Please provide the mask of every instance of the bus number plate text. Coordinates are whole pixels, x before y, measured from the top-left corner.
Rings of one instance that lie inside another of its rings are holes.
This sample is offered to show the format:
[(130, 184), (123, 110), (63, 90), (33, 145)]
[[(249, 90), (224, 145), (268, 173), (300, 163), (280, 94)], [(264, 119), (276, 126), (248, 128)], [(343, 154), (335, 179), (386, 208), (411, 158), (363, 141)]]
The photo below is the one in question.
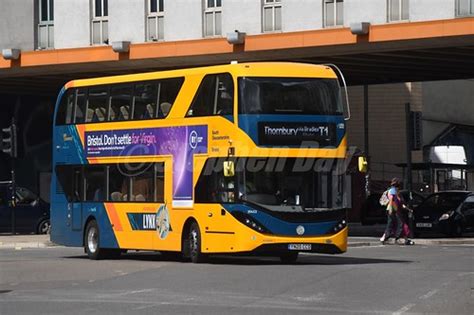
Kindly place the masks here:
[(312, 245), (310, 244), (288, 244), (288, 249), (291, 250), (299, 250), (308, 251), (312, 249)]

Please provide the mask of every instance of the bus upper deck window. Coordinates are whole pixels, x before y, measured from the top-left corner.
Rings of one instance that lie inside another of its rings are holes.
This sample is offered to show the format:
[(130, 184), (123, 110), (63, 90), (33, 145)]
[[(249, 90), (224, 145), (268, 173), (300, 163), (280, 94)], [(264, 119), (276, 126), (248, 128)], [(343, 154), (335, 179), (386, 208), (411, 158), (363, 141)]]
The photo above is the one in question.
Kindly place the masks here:
[(231, 75), (227, 73), (215, 74), (205, 76), (191, 105), (186, 116), (188, 117), (193, 116), (212, 116), (214, 115), (229, 116), (232, 121), (233, 105), (233, 98), (234, 94), (233, 90), (233, 80)]
[(111, 97), (108, 120), (113, 121), (128, 120), (130, 117), (132, 89), (132, 85), (124, 85), (120, 86), (115, 86), (111, 88)]

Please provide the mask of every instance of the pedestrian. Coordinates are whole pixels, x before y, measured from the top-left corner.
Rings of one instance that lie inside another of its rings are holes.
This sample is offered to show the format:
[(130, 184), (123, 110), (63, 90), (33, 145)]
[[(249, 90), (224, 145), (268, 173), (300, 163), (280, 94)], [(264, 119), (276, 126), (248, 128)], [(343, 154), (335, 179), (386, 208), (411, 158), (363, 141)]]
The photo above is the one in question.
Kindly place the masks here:
[(384, 244), (387, 242), (391, 235), (392, 227), (395, 231), (394, 235), (396, 244), (403, 244), (402, 240), (399, 240), (403, 230), (403, 223), (401, 211), (402, 207), (402, 199), (399, 193), (400, 185), (400, 180), (397, 178), (392, 178), (389, 189), (384, 193), (388, 196), (387, 211), (387, 223), (385, 231), (380, 240)]

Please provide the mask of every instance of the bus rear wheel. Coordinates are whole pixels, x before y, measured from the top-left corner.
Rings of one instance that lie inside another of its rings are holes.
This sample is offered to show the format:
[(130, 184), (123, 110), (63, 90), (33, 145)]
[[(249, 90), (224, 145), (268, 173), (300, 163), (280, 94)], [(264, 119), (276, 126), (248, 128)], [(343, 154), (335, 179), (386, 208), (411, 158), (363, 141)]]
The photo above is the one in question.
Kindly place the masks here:
[(201, 263), (206, 261), (207, 259), (207, 255), (202, 253), (201, 250), (201, 237), (199, 227), (197, 223), (193, 222), (190, 226), (188, 235), (187, 240), (187, 253), (189, 253), (189, 256), (192, 263)]
[(121, 255), (120, 249), (109, 249), (101, 248), (99, 244), (100, 244), (100, 234), (98, 225), (96, 221), (93, 220), (88, 223), (86, 227), (86, 231), (84, 239), (84, 245), (85, 251), (90, 259), (95, 260), (110, 258), (117, 258)]
[(299, 254), (299, 252), (286, 252), (288, 253), (281, 254), (280, 257), (280, 261), (283, 263), (287, 264), (291, 263), (295, 263), (297, 261)]

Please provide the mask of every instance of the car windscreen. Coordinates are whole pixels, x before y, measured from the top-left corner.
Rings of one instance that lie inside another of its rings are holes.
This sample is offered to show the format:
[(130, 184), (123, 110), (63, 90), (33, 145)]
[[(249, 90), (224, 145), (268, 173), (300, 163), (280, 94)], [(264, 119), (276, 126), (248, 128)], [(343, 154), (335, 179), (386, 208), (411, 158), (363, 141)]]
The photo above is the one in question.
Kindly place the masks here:
[(441, 193), (432, 195), (426, 199), (420, 207), (420, 211), (425, 212), (430, 212), (439, 213), (453, 210), (458, 207), (465, 198), (467, 193)]

